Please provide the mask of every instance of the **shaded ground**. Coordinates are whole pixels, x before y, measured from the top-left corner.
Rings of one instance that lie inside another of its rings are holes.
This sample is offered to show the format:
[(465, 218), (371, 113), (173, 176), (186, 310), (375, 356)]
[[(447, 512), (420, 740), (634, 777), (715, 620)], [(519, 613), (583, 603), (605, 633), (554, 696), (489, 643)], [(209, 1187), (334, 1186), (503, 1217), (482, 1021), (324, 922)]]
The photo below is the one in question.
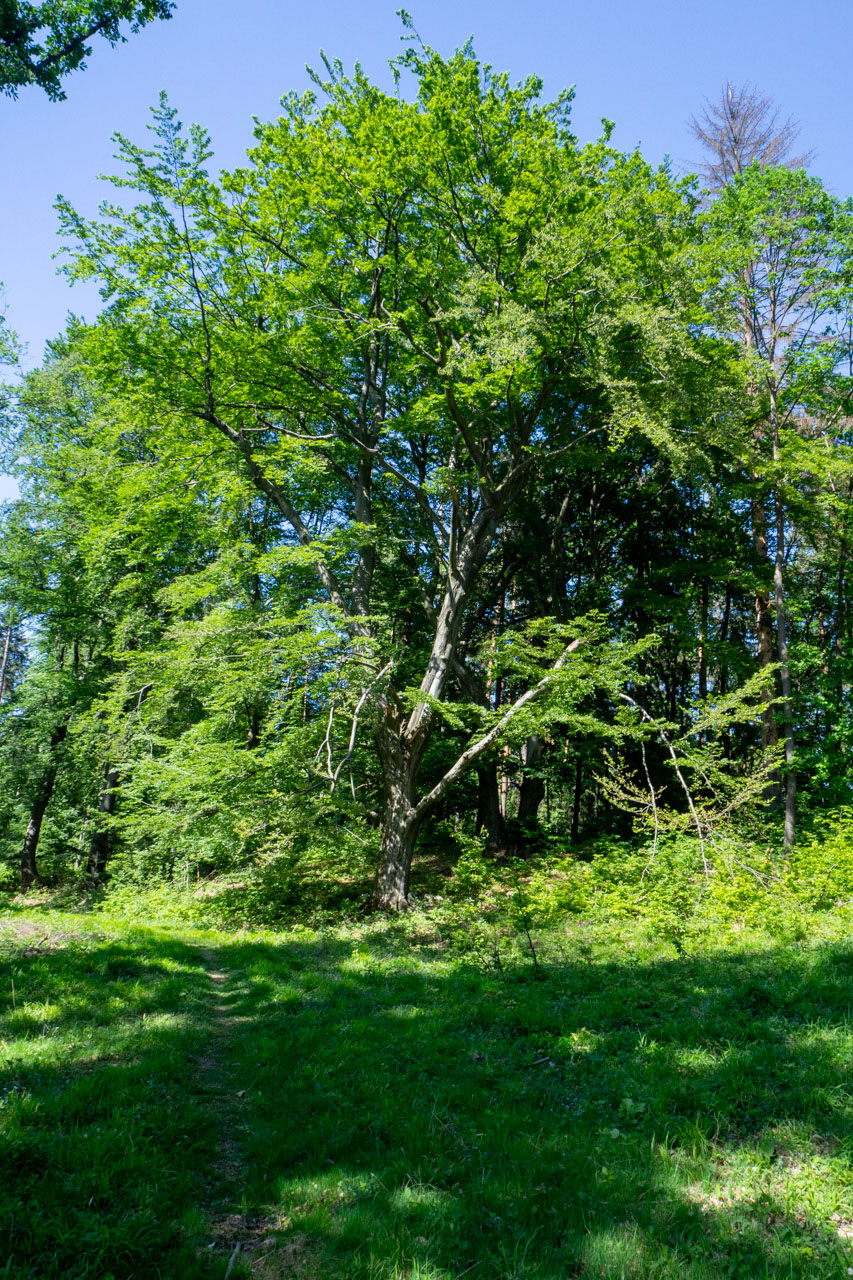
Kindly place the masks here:
[(849, 945), (773, 947), (676, 960), (639, 958), (628, 946), (610, 947), (616, 961), (557, 937), (541, 940), (542, 981), (529, 964), (500, 976), (458, 963), (433, 938), (411, 945), (387, 926), (295, 942), (235, 944), (219, 948), (234, 972), (242, 971), (245, 995), (236, 1007), (253, 1020), (253, 1034), (236, 1046), (251, 1104), (247, 1204), (276, 1214), (282, 1238), (300, 1250), (302, 1274), (328, 1278), (449, 1280), (464, 1276), (533, 1280), (567, 1277), (677, 1277), (681, 1280), (760, 1277), (846, 1277), (853, 1266), (853, 1028), (850, 1021), (853, 951)]
[(206, 940), (207, 953), (168, 932), (138, 929), (91, 934), (70, 915), (58, 925), (64, 945), (31, 950), (50, 930), (29, 914), (35, 932), (0, 928), (0, 1277), (205, 1277), (310, 1277), (316, 1280), (559, 1280), (569, 1278), (845, 1278), (853, 1266), (853, 944), (756, 945), (675, 960), (617, 939), (604, 948), (565, 931), (538, 938), (541, 977), (519, 961), (500, 976), (455, 958), (427, 922), (384, 923), (299, 937)]
[(153, 1276), (212, 1280), (223, 1271), (196, 1250), (208, 1222), (197, 1208), (203, 1171), (211, 1163), (215, 1124), (195, 1085), (196, 1057), (209, 1035), (208, 981), (195, 950), (165, 931), (131, 928), (117, 933), (74, 924), (74, 917), (11, 918), (0, 921), (0, 1275), (5, 1279)]

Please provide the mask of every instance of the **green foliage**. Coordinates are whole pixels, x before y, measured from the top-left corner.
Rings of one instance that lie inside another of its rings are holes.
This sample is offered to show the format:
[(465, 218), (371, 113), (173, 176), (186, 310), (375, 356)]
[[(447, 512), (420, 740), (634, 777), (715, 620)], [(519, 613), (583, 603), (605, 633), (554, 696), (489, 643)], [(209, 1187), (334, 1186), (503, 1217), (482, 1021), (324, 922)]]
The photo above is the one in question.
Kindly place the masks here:
[(51, 100), (58, 101), (66, 97), (61, 81), (71, 72), (85, 67), (85, 60), (91, 53), (89, 42), (93, 36), (100, 35), (113, 45), (123, 41), (122, 24), (128, 22), (133, 33), (152, 20), (170, 18), (174, 5), (168, 0), (41, 0), (37, 4), (26, 0), (0, 0), (0, 91), (14, 98), (22, 87), (33, 84), (43, 88)]
[[(766, 803), (779, 782), (777, 686), (783, 668), (796, 679), (797, 769), (807, 820), (849, 801), (850, 616), (845, 568), (850, 538), (847, 348), (852, 211), (802, 172), (749, 169), (703, 210), (691, 185), (602, 139), (580, 147), (570, 128), (571, 94), (544, 103), (536, 76), (517, 83), (478, 62), (471, 44), (446, 58), (413, 38), (394, 73), (413, 93), (389, 94), (330, 60), (307, 95), (286, 97), (281, 119), (260, 125), (245, 165), (214, 178), (205, 130), (184, 127), (164, 97), (154, 111), (151, 145), (120, 139), (116, 196), (93, 220), (59, 202), (73, 277), (99, 280), (106, 307), (93, 325), (73, 321), (3, 414), (3, 452), (23, 495), (5, 513), (0, 558), (0, 616), (15, 618), (20, 640), (0, 713), (4, 869), (13, 867), (27, 823), (47, 789), (40, 867), (53, 883), (111, 878), (128, 902), (134, 887), (217, 885), (218, 920), (275, 923), (369, 893), (363, 853), (408, 859), (414, 827), (425, 856), (455, 864), (453, 898), (486, 901), (493, 869), (479, 864), (478, 842), (528, 858), (500, 927), (521, 938), (521, 922), (597, 910), (649, 919), (676, 947), (689, 946), (696, 911), (761, 916), (780, 883), (810, 911), (822, 871), (800, 898), (790, 868), (817, 855), (807, 840), (784, 871), (773, 860), (777, 819)], [(773, 515), (780, 514), (790, 655), (777, 665), (767, 634), (756, 673), (756, 605), (770, 593)], [(768, 330), (766, 298), (776, 287), (787, 317)], [(608, 856), (575, 857), (601, 836)]]
[(853, 898), (853, 814), (850, 809), (824, 812), (815, 821), (814, 829), (793, 851), (784, 869), (785, 882), (803, 905), (815, 911), (849, 903)]

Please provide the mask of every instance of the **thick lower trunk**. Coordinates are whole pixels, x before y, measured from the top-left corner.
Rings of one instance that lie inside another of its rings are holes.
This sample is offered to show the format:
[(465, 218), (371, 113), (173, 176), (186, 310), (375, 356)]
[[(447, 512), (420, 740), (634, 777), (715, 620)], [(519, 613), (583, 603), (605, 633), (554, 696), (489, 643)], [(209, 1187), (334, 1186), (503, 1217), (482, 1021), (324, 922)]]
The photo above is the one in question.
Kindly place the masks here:
[(541, 773), (541, 767), (544, 751), (544, 745), (542, 739), (537, 733), (527, 739), (524, 750), (524, 760), (525, 770), (520, 790), (517, 819), (520, 823), (531, 824), (537, 822), (539, 809), (545, 793), (545, 783)]
[(409, 885), (413, 852), (419, 824), (414, 817), (416, 786), (420, 758), (413, 758), (399, 736), (399, 722), (395, 710), (390, 708), (377, 734), (377, 744), (384, 774), (384, 807), (380, 848), (373, 902), (378, 909), (391, 912), (407, 909), (411, 905)]
[(416, 834), (416, 828), (395, 816), (391, 821), (386, 811), (382, 835), (374, 898), (375, 905), (381, 910), (391, 912), (406, 910), (412, 905), (409, 889), (411, 866)]
[(54, 789), (56, 777), (56, 768), (52, 766), (44, 776), (33, 803), (21, 851), (21, 890), (26, 891), (36, 884), (41, 883), (37, 862), (37, 852), (43, 819)]
[(486, 835), (486, 851), (493, 855), (503, 851), (505, 847), (505, 824), (502, 811), (496, 764), (490, 763), (477, 768), (478, 786), (478, 808), (476, 824), (476, 832), (484, 830)]
[(99, 796), (94, 829), (90, 842), (87, 864), (88, 877), (95, 882), (99, 881), (104, 873), (111, 849), (112, 837), (109, 820), (114, 812), (117, 794), (118, 771), (108, 763), (105, 767), (103, 788)]

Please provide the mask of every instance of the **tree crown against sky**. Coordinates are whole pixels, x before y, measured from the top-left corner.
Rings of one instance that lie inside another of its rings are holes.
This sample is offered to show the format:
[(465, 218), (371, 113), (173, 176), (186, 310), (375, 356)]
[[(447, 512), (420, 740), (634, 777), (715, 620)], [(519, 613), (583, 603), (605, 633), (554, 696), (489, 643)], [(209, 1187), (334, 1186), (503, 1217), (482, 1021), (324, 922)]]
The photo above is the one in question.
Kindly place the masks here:
[(691, 133), (702, 145), (706, 154), (702, 175), (712, 189), (720, 189), (752, 165), (797, 168), (807, 165), (812, 156), (811, 152), (792, 155), (794, 145), (801, 131), (798, 123), (791, 117), (783, 118), (776, 104), (750, 84), (737, 85), (727, 80), (718, 100), (705, 102), (703, 111), (689, 121)]
[[(835, 372), (843, 325), (831, 350), (814, 324), (845, 305), (822, 276), (809, 276), (802, 340), (780, 339), (798, 372), (771, 386), (773, 352), (739, 333), (747, 309), (757, 324), (780, 236), (833, 261), (849, 258), (844, 210), (805, 174), (751, 164), (704, 213), (692, 186), (601, 139), (579, 147), (565, 95), (547, 105), (535, 76), (519, 84), (480, 65), (469, 45), (446, 60), (414, 40), (395, 70), (415, 77), (413, 99), (387, 91), (329, 60), (308, 94), (287, 96), (282, 118), (259, 126), (247, 164), (212, 179), (205, 131), (183, 130), (165, 98), (156, 110), (150, 146), (119, 139), (118, 198), (88, 220), (61, 202), (76, 275), (100, 282), (106, 306), (96, 324), (75, 324), (22, 396), (20, 544), (29, 522), (54, 562), (44, 613), (45, 680), (70, 678), (74, 695), (44, 703), (60, 720), (39, 720), (45, 762), (81, 752), (83, 735), (101, 756), (103, 814), (122, 789), (125, 831), (145, 845), (154, 797), (171, 841), (233, 806), (210, 798), (243, 787), (242, 815), (216, 837), (223, 851), (239, 825), (266, 827), (282, 787), (304, 826), (319, 784), (336, 823), (344, 806), (383, 825), (376, 901), (387, 907), (405, 905), (414, 839), (445, 803), (458, 806), (471, 769), (494, 817), (498, 775), (523, 762), (518, 814), (535, 817), (544, 769), (554, 776), (571, 760), (577, 799), (590, 751), (675, 725), (707, 792), (728, 801), (757, 756), (751, 699), (774, 672), (772, 618), (767, 663), (754, 679), (748, 599), (767, 598), (773, 543), (766, 513), (794, 520), (812, 551), (819, 540), (792, 488), (818, 500), (843, 471), (825, 414), (847, 395)], [(749, 518), (758, 511), (766, 524), (763, 547), (750, 547)], [(767, 431), (774, 394), (793, 430)], [(33, 793), (36, 809), (58, 776), (50, 765)], [(820, 553), (834, 564), (840, 535), (834, 530)], [(813, 441), (800, 431), (805, 404), (816, 421)], [(840, 636), (848, 625), (842, 600), (831, 623)], [(756, 262), (747, 299), (743, 272)]]
[(0, 91), (12, 97), (28, 85), (39, 86), (54, 102), (66, 98), (62, 80), (73, 71), (84, 68), (92, 50), (90, 40), (99, 35), (113, 45), (124, 40), (122, 25), (127, 23), (132, 34), (152, 20), (169, 18), (175, 5), (169, 0), (44, 0), (40, 3), (32, 3), (27, 0), (0, 0)]

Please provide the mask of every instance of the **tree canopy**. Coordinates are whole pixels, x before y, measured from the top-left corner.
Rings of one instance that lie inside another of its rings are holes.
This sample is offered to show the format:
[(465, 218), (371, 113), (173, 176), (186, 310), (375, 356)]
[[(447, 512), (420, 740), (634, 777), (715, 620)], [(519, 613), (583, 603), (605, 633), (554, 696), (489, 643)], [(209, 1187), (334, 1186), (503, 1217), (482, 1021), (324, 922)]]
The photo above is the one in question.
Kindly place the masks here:
[[(92, 877), (108, 869), (258, 866), (326, 842), (330, 867), (346, 847), (376, 858), (375, 903), (388, 910), (408, 905), (415, 842), (481, 835), (490, 851), (528, 847), (547, 832), (575, 843), (597, 831), (684, 827), (704, 846), (719, 822), (771, 820), (785, 793), (786, 843), (794, 842), (796, 777), (803, 811), (847, 797), (851, 777), (838, 727), (847, 709), (851, 209), (799, 170), (748, 163), (707, 203), (692, 183), (600, 139), (581, 146), (571, 131), (571, 94), (545, 104), (536, 77), (517, 84), (479, 63), (470, 44), (448, 59), (414, 41), (394, 69), (415, 91), (389, 93), (329, 60), (310, 93), (285, 97), (281, 119), (258, 126), (244, 167), (213, 177), (205, 131), (183, 128), (165, 97), (154, 112), (152, 146), (120, 138), (117, 195), (92, 219), (59, 202), (72, 277), (99, 280), (105, 307), (94, 324), (75, 323), (21, 390), (6, 440), (24, 495), (6, 515), (5, 603), (39, 628), (33, 661), (4, 718), (7, 755), (30, 762), (15, 801), (31, 817), (49, 792), (66, 831), (52, 836), (58, 852), (82, 821)], [(820, 785), (804, 779), (801, 764), (832, 749), (836, 764)]]
[(128, 22), (130, 32), (134, 33), (152, 20), (169, 18), (175, 6), (170, 0), (42, 0), (38, 4), (26, 0), (0, 0), (0, 90), (9, 96), (16, 98), (21, 88), (31, 85), (41, 87), (54, 102), (66, 97), (62, 82), (73, 71), (84, 68), (92, 50), (90, 40), (99, 34), (112, 46), (125, 40), (121, 26)]

